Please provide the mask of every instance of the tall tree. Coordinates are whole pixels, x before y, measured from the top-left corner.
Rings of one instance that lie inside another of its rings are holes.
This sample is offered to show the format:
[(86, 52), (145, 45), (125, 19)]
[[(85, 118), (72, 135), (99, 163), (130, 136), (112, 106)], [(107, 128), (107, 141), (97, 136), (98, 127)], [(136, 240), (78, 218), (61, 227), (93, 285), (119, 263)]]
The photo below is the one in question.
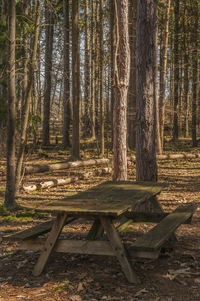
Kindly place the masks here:
[(127, 180), (127, 100), (128, 88), (130, 72), (130, 52), (129, 45), (128, 22), (128, 0), (119, 0), (115, 2), (115, 19), (116, 17), (115, 24), (116, 28), (115, 32), (116, 38), (114, 57), (114, 99), (113, 122), (113, 141), (114, 163), (114, 169), (113, 180)]
[(176, 140), (177, 140), (179, 135), (178, 128), (178, 112), (179, 92), (179, 20), (180, 0), (176, 0), (174, 3), (174, 14), (175, 18), (174, 23), (174, 107), (173, 126), (173, 139)]
[(69, 47), (70, 39), (70, 32), (69, 11), (69, 0), (63, 0), (63, 4), (64, 24), (64, 83), (63, 104), (64, 111), (63, 116), (63, 147), (66, 148), (70, 146), (70, 120), (71, 116), (70, 99), (70, 50), (69, 52), (70, 45)]
[(157, 10), (157, 1), (153, 0), (138, 0), (137, 7), (136, 37), (136, 63), (137, 71), (136, 75), (137, 81), (136, 80), (137, 96), (137, 119), (136, 142), (136, 180), (149, 181), (157, 181), (157, 171), (156, 156), (155, 143), (156, 127), (155, 116), (156, 112), (155, 89), (155, 31), (156, 29), (155, 10)]
[(167, 50), (168, 48), (169, 24), (170, 8), (171, 0), (166, 0), (165, 17), (164, 34), (164, 38), (163, 47), (161, 50), (162, 60), (162, 64), (160, 78), (160, 125), (161, 145), (163, 151), (164, 133), (164, 127), (165, 107), (165, 85), (166, 81), (167, 65)]
[(8, 42), (8, 70), (9, 74), (8, 79), (8, 114), (7, 137), (7, 175), (6, 184), (5, 201), (4, 203), (7, 208), (11, 207), (15, 205), (15, 119), (16, 115), (15, 108), (16, 99), (15, 84), (15, 51), (16, 29), (16, 19), (15, 0), (10, 0), (8, 7), (8, 27), (9, 31)]
[(29, 67), (29, 72), (27, 89), (25, 93), (24, 109), (24, 113), (22, 117), (22, 123), (20, 141), (19, 149), (17, 157), (16, 170), (16, 193), (18, 193), (19, 189), (22, 172), (23, 163), (24, 157), (24, 153), (27, 140), (27, 133), (29, 114), (32, 95), (32, 93), (34, 82), (34, 74), (36, 65), (36, 61), (38, 42), (40, 24), (41, 10), (41, 0), (37, 0), (36, 10), (35, 17), (34, 36), (31, 45), (32, 52), (31, 55)]
[(100, 30), (100, 153), (102, 157), (104, 154), (104, 45), (103, 40), (104, 42), (103, 33), (103, 23), (104, 25), (103, 10), (104, 0), (100, 0), (100, 18), (99, 22)]
[(79, 0), (74, 0), (72, 3), (72, 93), (73, 111), (73, 115), (72, 142), (72, 156), (74, 160), (78, 160), (80, 157), (80, 133), (79, 124), (80, 120), (79, 116), (80, 112), (80, 59), (79, 38)]
[(95, 67), (96, 69), (95, 64), (95, 0), (91, 0), (91, 41), (91, 98), (90, 109), (91, 133), (91, 138), (94, 140), (96, 136), (95, 133)]
[(53, 5), (54, 1), (50, 1), (53, 3), (48, 2), (45, 6), (45, 19), (46, 23), (45, 38), (46, 42), (45, 55), (45, 70), (44, 97), (44, 102), (43, 115), (44, 113), (43, 122), (43, 145), (45, 146), (50, 144), (50, 138), (49, 134), (50, 126), (50, 107), (51, 97), (52, 75), (52, 62), (53, 44), (54, 22), (54, 16)]
[(85, 0), (85, 28), (84, 26), (85, 32), (85, 56), (84, 75), (84, 107), (83, 126), (83, 135), (84, 137), (88, 137), (90, 133), (90, 110), (89, 112), (91, 98), (90, 97), (90, 56), (89, 37), (89, 9), (88, 0)]
[(137, 5), (137, 1), (135, 1), (129, 0), (129, 30), (130, 52), (130, 78), (128, 94), (128, 145), (131, 150), (135, 149), (136, 143), (136, 53), (135, 55), (136, 49), (136, 17)]
[(193, 79), (192, 96), (192, 143), (193, 147), (197, 147), (197, 109), (198, 89), (198, 27), (199, 21), (198, 6), (198, 2), (199, 1), (195, 0), (193, 4), (192, 3), (194, 19), (193, 24), (192, 37), (193, 51), (192, 55), (193, 65), (193, 76), (192, 81)]

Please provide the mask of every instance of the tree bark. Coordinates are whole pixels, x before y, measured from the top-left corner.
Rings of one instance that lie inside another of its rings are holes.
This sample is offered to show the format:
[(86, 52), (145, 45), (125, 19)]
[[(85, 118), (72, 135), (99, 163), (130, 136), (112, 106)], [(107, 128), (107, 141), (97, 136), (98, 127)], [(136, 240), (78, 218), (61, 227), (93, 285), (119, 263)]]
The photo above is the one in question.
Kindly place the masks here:
[(161, 49), (162, 57), (162, 65), (160, 77), (160, 126), (161, 146), (163, 152), (164, 138), (164, 132), (165, 112), (165, 85), (166, 81), (167, 65), (167, 52), (168, 44), (169, 28), (169, 24), (170, 8), (171, 0), (166, 0), (165, 18), (164, 33), (164, 38), (163, 49)]
[(192, 52), (193, 68), (193, 75), (192, 82), (193, 80), (192, 87), (192, 135), (192, 143), (193, 147), (197, 147), (197, 110), (198, 86), (198, 26), (199, 22), (198, 15), (198, 4), (197, 0), (195, 0), (193, 4), (194, 12), (193, 30), (192, 34), (193, 54)]
[(29, 73), (29, 80), (26, 93), (25, 93), (24, 114), (22, 122), (23, 128), (22, 126), (21, 133), (19, 151), (18, 153), (16, 167), (16, 193), (18, 193), (19, 189), (21, 176), (22, 172), (22, 168), (24, 156), (24, 153), (27, 140), (27, 132), (29, 113), (31, 100), (33, 84), (34, 82), (34, 73), (36, 64), (36, 60), (38, 43), (40, 20), (41, 0), (37, 0), (36, 14), (35, 19), (35, 34), (33, 39), (32, 48), (32, 55), (30, 60)]
[(70, 32), (69, 11), (69, 0), (63, 0), (63, 4), (64, 24), (64, 82), (63, 103), (63, 107), (64, 111), (63, 116), (63, 148), (65, 149), (69, 147), (70, 145), (70, 121), (71, 117), (70, 96), (70, 49), (69, 51), (70, 45), (69, 46), (70, 40)]
[(116, 13), (115, 20), (116, 24), (115, 25), (116, 30), (115, 31), (116, 38), (114, 60), (114, 99), (113, 122), (113, 141), (114, 163), (114, 169), (113, 180), (118, 181), (127, 179), (127, 98), (129, 81), (130, 71), (130, 51), (129, 46), (128, 23), (128, 0), (119, 0), (115, 2), (115, 9)]
[(155, 92), (155, 40), (154, 36), (156, 27), (155, 20), (155, 11), (157, 8), (157, 1), (151, 0), (138, 0), (137, 13), (136, 38), (136, 60), (137, 74), (136, 72), (137, 79), (136, 83), (137, 89), (137, 120), (136, 143), (136, 181), (157, 181), (157, 169), (155, 143), (156, 131), (155, 115), (156, 113)]
[(15, 107), (16, 100), (15, 83), (15, 50), (16, 28), (16, 17), (15, 4), (15, 0), (10, 0), (8, 7), (8, 27), (9, 31), (8, 52), (8, 69), (9, 73), (8, 80), (8, 113), (7, 136), (7, 173), (6, 184), (5, 201), (4, 203), (7, 208), (13, 207), (15, 204), (15, 145), (15, 120), (16, 116)]
[(91, 130), (91, 139), (94, 140), (96, 136), (95, 133), (95, 0), (91, 0), (91, 10), (92, 14), (91, 19), (91, 95), (90, 112)]
[(45, 18), (46, 22), (45, 37), (46, 41), (45, 58), (45, 74), (44, 93), (44, 97), (43, 118), (43, 139), (42, 143), (44, 147), (50, 144), (50, 138), (49, 134), (50, 128), (50, 105), (51, 99), (52, 77), (52, 61), (53, 43), (54, 21), (54, 14), (52, 5), (54, 4), (47, 3), (45, 7)]
[(90, 51), (89, 46), (89, 15), (88, 9), (89, 11), (88, 4), (88, 0), (85, 0), (85, 56), (84, 75), (84, 107), (83, 126), (83, 137), (88, 137), (90, 133), (90, 114), (89, 109), (91, 100), (90, 93), (90, 59), (89, 55)]
[(137, 5), (137, 1), (135, 1), (129, 0), (129, 30), (130, 52), (130, 78), (128, 94), (128, 109), (127, 107), (128, 113), (128, 147), (132, 150), (134, 150), (136, 145), (136, 17)]
[(173, 126), (173, 140), (177, 140), (179, 135), (178, 122), (178, 112), (179, 92), (179, 18), (180, 0), (176, 0), (174, 4), (174, 13), (175, 17), (174, 26), (174, 107)]
[(79, 0), (74, 0), (72, 3), (72, 78), (73, 110), (73, 119), (72, 140), (72, 158), (77, 161), (80, 157), (80, 133), (79, 124), (80, 120), (79, 116), (80, 112), (80, 60), (79, 39)]
[(103, 11), (104, 0), (100, 0), (100, 18), (99, 22), (100, 30), (100, 154), (103, 158), (104, 154), (104, 45), (103, 40), (104, 42), (103, 30), (104, 26), (103, 25), (104, 20)]

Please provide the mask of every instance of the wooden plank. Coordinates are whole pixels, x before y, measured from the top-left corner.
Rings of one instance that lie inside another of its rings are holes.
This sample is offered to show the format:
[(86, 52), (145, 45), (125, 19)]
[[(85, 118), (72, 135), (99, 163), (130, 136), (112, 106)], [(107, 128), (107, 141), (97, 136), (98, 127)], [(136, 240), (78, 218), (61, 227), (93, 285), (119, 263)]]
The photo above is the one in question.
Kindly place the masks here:
[[(132, 223), (141, 223), (139, 222), (146, 223), (157, 223), (162, 222), (160, 221), (171, 213), (169, 212), (126, 212), (125, 215), (126, 218), (131, 220)], [(188, 220), (183, 223), (185, 224), (190, 224), (191, 222), (191, 220)]]
[[(136, 241), (133, 245), (135, 249), (140, 250), (150, 251), (154, 251), (160, 248), (164, 244), (167, 239), (169, 239), (172, 234), (179, 226), (187, 220), (191, 218), (192, 213), (190, 211), (192, 211), (185, 206), (185, 208), (178, 208), (173, 212), (166, 217), (156, 226)], [(187, 208), (189, 211), (189, 212), (187, 212)]]
[[(54, 248), (54, 252), (65, 253), (83, 254), (94, 255), (99, 255), (114, 256), (116, 255), (111, 246), (110, 242), (106, 241), (92, 241), (70, 240), (64, 240), (60, 239), (62, 240), (58, 240)], [(135, 250), (131, 242), (123, 244), (128, 253), (130, 257), (145, 258), (150, 259), (154, 259), (158, 258), (160, 251), (148, 252)], [(35, 238), (33, 239), (29, 239), (21, 242), (18, 249), (25, 250), (42, 251), (44, 244), (45, 240), (41, 238)]]
[(37, 276), (41, 274), (44, 268), (53, 249), (62, 229), (66, 223), (67, 215), (66, 213), (59, 213), (57, 216), (50, 233), (44, 245), (44, 247), (34, 268), (33, 273), (34, 276)]
[(126, 277), (130, 283), (138, 283), (139, 281), (137, 276), (132, 269), (132, 268), (128, 260), (127, 255), (125, 249), (117, 232), (110, 218), (104, 217), (102, 217), (101, 220), (102, 224), (110, 242), (116, 257), (117, 257), (119, 261), (123, 271)]
[[(58, 240), (54, 248), (54, 252), (69, 253), (81, 254), (100, 255), (106, 255), (113, 256), (115, 255), (109, 242), (107, 241), (92, 241), (84, 240), (86, 241), (80, 240), (65, 240), (59, 239), (61, 240)], [(25, 250), (31, 250), (38, 251), (42, 250), (43, 245), (44, 243), (44, 239), (30, 239), (32, 240), (27, 240), (22, 242), (22, 244), (20, 244), (19, 248)]]
[[(32, 238), (37, 236), (42, 235), (50, 231), (52, 227), (55, 220), (54, 218), (53, 220), (42, 223), (39, 224), (31, 228), (26, 229), (13, 234), (8, 234), (10, 235), (3, 236), (3, 240), (22, 240)], [(76, 219), (74, 218), (68, 218), (65, 225), (70, 223)]]

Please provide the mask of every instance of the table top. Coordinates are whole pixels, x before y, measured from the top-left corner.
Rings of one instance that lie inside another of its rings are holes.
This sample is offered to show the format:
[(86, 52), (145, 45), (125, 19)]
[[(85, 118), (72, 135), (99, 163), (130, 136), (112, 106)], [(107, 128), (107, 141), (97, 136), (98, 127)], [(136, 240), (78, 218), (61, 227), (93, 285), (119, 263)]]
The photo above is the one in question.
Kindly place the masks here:
[(157, 195), (162, 190), (164, 186), (163, 184), (148, 182), (114, 181), (107, 181), (95, 186), (88, 190), (62, 199), (63, 200), (45, 202), (45, 205), (34, 208), (37, 211), (51, 212), (52, 213), (65, 212), (71, 215), (79, 215), (102, 216), (111, 216), (116, 217), (122, 214), (132, 208), (136, 204), (145, 202), (151, 197)]

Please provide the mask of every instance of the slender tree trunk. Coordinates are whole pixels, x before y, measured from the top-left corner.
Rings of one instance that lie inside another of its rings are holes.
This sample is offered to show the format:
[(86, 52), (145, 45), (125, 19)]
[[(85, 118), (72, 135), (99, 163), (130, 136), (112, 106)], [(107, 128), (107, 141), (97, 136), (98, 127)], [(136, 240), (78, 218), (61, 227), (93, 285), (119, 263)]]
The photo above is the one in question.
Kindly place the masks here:
[(167, 54), (168, 44), (169, 28), (169, 24), (170, 8), (171, 0), (166, 0), (165, 18), (164, 33), (164, 38), (163, 49), (161, 49), (162, 61), (162, 65), (160, 77), (160, 126), (161, 146), (163, 152), (164, 138), (164, 132), (165, 112), (165, 86), (166, 82), (167, 64)]
[(118, 181), (127, 179), (127, 113), (127, 98), (129, 81), (130, 65), (130, 52), (129, 45), (128, 22), (128, 0), (119, 0), (115, 2), (115, 9), (116, 13), (115, 20), (116, 24), (115, 25), (116, 28), (115, 33), (116, 37), (114, 61), (114, 97), (113, 124), (113, 141), (114, 163), (114, 170), (113, 179)]
[[(25, 94), (27, 89), (28, 83), (28, 59), (29, 61), (28, 54), (28, 36), (25, 30), (24, 29), (23, 36), (22, 46), (23, 64), (23, 83), (22, 94), (21, 101), (22, 99), (21, 106), (21, 121), (22, 121), (24, 113)], [(23, 13), (25, 17), (26, 18), (27, 18), (29, 11), (29, 2), (28, 0), (24, 0), (23, 5)], [(22, 123), (21, 126), (22, 127), (23, 127)]]
[(104, 156), (104, 45), (103, 40), (104, 42), (104, 37), (103, 33), (104, 25), (103, 27), (104, 19), (103, 12), (104, 0), (100, 0), (100, 18), (99, 22), (100, 28), (100, 152), (101, 156)]
[(110, 108), (110, 118), (109, 120), (111, 124), (111, 150), (113, 147), (113, 117), (114, 99), (114, 88), (113, 90), (114, 82), (114, 46), (115, 42), (114, 41), (115, 29), (114, 22), (115, 16), (114, 1), (112, 0), (109, 1), (110, 15), (110, 45), (110, 53), (111, 51), (110, 58), (110, 69), (111, 85), (111, 89)]
[(8, 113), (7, 136), (7, 175), (6, 184), (5, 201), (4, 203), (7, 208), (15, 206), (15, 120), (16, 116), (15, 107), (16, 100), (15, 83), (15, 54), (16, 22), (15, 0), (10, 0), (8, 7), (8, 25), (9, 31), (8, 54), (8, 69), (9, 73), (8, 80)]
[(192, 35), (193, 53), (192, 57), (193, 61), (193, 76), (192, 81), (193, 79), (192, 90), (192, 138), (192, 143), (193, 147), (197, 147), (197, 105), (198, 91), (197, 86), (198, 88), (198, 26), (199, 22), (198, 15), (198, 4), (197, 0), (195, 0), (193, 4), (194, 10), (194, 15), (193, 30)]
[(184, 5), (184, 14), (185, 16), (183, 22), (183, 32), (185, 33), (184, 36), (184, 40), (183, 40), (185, 52), (184, 53), (184, 114), (183, 131), (184, 137), (188, 137), (189, 135), (189, 58), (188, 47), (189, 45), (188, 40), (189, 32), (188, 11), (186, 3)]
[(43, 146), (46, 146), (50, 144), (50, 108), (51, 97), (52, 79), (52, 61), (53, 43), (54, 21), (54, 14), (53, 10), (52, 3), (47, 3), (45, 7), (46, 30), (45, 35), (46, 42), (45, 57), (45, 73), (44, 94), (44, 104), (43, 115), (44, 113), (43, 122), (43, 143), (42, 141)]
[(26, 93), (25, 94), (24, 114), (22, 122), (23, 126), (21, 132), (19, 151), (18, 154), (16, 168), (16, 193), (18, 193), (20, 184), (20, 181), (22, 173), (22, 168), (24, 156), (24, 154), (27, 138), (27, 132), (29, 113), (31, 101), (32, 91), (34, 79), (34, 74), (36, 63), (37, 50), (39, 33), (40, 22), (41, 0), (37, 0), (36, 14), (35, 19), (35, 32), (32, 45), (32, 55), (30, 60), (29, 73), (29, 80)]
[(83, 137), (88, 137), (90, 133), (90, 119), (89, 108), (91, 99), (90, 96), (90, 64), (89, 51), (90, 53), (89, 44), (89, 25), (88, 6), (88, 0), (85, 0), (85, 56), (84, 75), (84, 108), (83, 127)]
[(155, 108), (156, 112), (155, 116), (156, 126), (156, 152), (157, 154), (161, 154), (162, 153), (161, 142), (160, 131), (159, 112), (158, 90), (158, 50), (157, 52), (158, 46), (158, 19), (157, 2), (154, 11), (154, 21), (155, 27), (153, 39), (154, 39), (154, 63), (153, 61), (154, 69), (154, 90)]
[(174, 4), (174, 12), (175, 16), (174, 25), (174, 107), (173, 126), (173, 140), (177, 140), (179, 135), (178, 122), (178, 112), (179, 92), (179, 12), (180, 0), (176, 0)]
[(130, 78), (128, 96), (128, 145), (131, 150), (135, 149), (136, 143), (136, 56), (136, 23), (136, 17), (137, 5), (137, 1), (135, 1), (129, 0), (129, 30), (130, 52)]
[(63, 103), (64, 112), (63, 117), (63, 148), (68, 148), (70, 145), (70, 121), (71, 117), (70, 96), (70, 51), (69, 47), (70, 39), (70, 32), (69, 11), (69, 0), (63, 0), (63, 4), (64, 22), (64, 82)]
[(151, 0), (138, 0), (137, 9), (136, 43), (136, 53), (137, 79), (136, 83), (137, 89), (137, 120), (136, 143), (136, 181), (157, 181), (157, 173), (156, 152), (155, 148), (156, 128), (155, 116), (156, 112), (155, 95), (155, 42), (155, 37), (154, 37), (156, 28), (155, 19), (155, 10), (157, 10), (157, 1)]
[(91, 20), (91, 52), (92, 50), (91, 57), (91, 105), (90, 112), (91, 118), (90, 116), (91, 124), (91, 137), (94, 141), (95, 137), (95, 0), (91, 0), (92, 4), (92, 8), (91, 9), (92, 13)]
[(80, 110), (80, 60), (79, 39), (79, 0), (74, 0), (72, 3), (72, 80), (73, 114), (73, 119), (72, 140), (72, 156), (74, 160), (78, 160), (80, 157), (80, 133), (79, 124), (80, 120), (79, 116)]

